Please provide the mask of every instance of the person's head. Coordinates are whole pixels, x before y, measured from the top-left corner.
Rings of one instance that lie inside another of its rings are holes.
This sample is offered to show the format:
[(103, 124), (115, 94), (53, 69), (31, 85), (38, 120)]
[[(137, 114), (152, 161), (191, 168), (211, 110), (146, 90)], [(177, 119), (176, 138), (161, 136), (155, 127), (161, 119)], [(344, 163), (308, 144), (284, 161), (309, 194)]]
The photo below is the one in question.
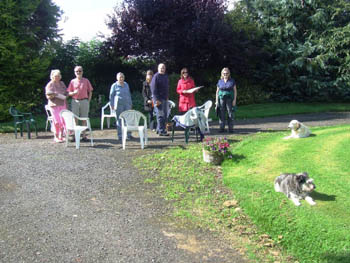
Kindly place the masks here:
[(230, 70), (226, 67), (222, 69), (221, 74), (221, 79), (229, 79), (230, 77)]
[(189, 75), (188, 70), (187, 68), (183, 68), (181, 71), (181, 78), (183, 79), (187, 79)]
[(53, 82), (54, 81), (60, 81), (61, 79), (61, 74), (60, 70), (56, 69), (52, 70), (51, 69), (50, 78)]
[(118, 74), (117, 72), (116, 78), (119, 83), (123, 83), (125, 79), (125, 75), (121, 72), (119, 72)]
[(148, 70), (146, 73), (146, 80), (147, 82), (151, 82), (153, 75), (153, 71), (152, 70)]
[(165, 64), (164, 63), (160, 63), (158, 66), (158, 73), (161, 74), (165, 74), (166, 68)]
[(83, 70), (82, 66), (75, 66), (74, 71), (77, 78), (81, 78), (83, 74)]

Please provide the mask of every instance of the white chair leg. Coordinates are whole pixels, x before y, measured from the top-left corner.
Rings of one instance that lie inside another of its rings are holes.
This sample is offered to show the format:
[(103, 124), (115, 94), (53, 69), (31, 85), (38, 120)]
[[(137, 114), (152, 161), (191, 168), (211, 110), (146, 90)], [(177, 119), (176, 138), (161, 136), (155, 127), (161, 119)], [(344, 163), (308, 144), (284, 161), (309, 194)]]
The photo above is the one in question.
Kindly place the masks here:
[(126, 145), (127, 133), (127, 129), (125, 128), (123, 129), (122, 130), (122, 138), (123, 150), (125, 150)]
[(104, 117), (101, 117), (101, 130), (103, 130), (104, 122)]
[(49, 121), (47, 119), (46, 124), (45, 130), (47, 133), (48, 123)]
[(66, 147), (68, 147), (69, 135), (69, 131), (67, 130), (65, 130), (66, 136)]
[(91, 146), (93, 147), (94, 146), (93, 141), (93, 136), (92, 132), (91, 127), (89, 128), (90, 138)]
[(75, 130), (75, 137), (76, 149), (79, 149), (80, 147), (80, 137), (81, 131), (79, 130)]
[(110, 128), (110, 119), (111, 118), (107, 117), (107, 127)]
[(139, 135), (140, 139), (141, 149), (144, 149), (144, 131), (143, 130), (139, 130)]

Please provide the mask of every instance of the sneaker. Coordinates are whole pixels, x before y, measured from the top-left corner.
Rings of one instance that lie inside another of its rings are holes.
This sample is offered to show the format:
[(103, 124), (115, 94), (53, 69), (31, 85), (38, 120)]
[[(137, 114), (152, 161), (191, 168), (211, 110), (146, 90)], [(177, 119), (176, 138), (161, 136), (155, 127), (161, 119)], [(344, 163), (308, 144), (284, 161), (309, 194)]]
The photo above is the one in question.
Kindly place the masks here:
[(159, 136), (168, 136), (170, 135), (166, 132), (161, 132), (163, 133), (159, 133)]
[(69, 138), (69, 142), (75, 142), (75, 137), (74, 136)]

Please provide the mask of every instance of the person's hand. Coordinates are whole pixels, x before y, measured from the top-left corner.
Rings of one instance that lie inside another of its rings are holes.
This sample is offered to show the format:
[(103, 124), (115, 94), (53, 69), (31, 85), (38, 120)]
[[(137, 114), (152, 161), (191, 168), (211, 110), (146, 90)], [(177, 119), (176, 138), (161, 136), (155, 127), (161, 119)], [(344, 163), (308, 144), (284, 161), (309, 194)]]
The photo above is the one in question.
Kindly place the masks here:
[(183, 90), (182, 92), (183, 94), (187, 94), (189, 92), (187, 90)]
[(157, 100), (156, 101), (156, 105), (157, 107), (161, 105), (161, 101)]

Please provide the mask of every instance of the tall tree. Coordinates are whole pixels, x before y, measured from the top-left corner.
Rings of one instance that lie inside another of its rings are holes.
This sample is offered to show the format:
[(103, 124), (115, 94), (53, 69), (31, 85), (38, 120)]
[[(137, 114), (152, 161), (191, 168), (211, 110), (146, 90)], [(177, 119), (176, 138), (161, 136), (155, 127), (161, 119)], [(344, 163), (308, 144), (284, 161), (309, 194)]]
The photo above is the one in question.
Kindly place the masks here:
[(232, 32), (229, 25), (225, 21), (224, 16), (226, 9), (225, 0), (125, 0), (121, 8), (115, 8), (115, 14), (111, 16), (108, 25), (113, 32), (112, 36), (109, 40), (109, 44), (121, 55), (130, 55), (143, 56), (172, 63), (180, 67), (185, 65), (200, 68), (222, 65), (228, 60), (226, 56), (232, 52), (232, 47), (230, 41), (232, 38)]
[(282, 1), (270, 0), (243, 0), (252, 16), (266, 32), (270, 43), (266, 46), (272, 55), (272, 60), (266, 62), (266, 67), (269, 71), (270, 76), (265, 83), (279, 100), (313, 100), (350, 99), (349, 82), (350, 78), (349, 69), (350, 58), (349, 53), (350, 42), (349, 25), (350, 19), (349, 12), (350, 8), (348, 0), (307, 0), (303, 1), (289, 0)]
[(49, 43), (58, 37), (57, 23), (60, 16), (60, 9), (49, 0), (5, 0), (0, 2), (0, 92), (2, 95), (0, 98), (0, 120), (5, 118), (10, 104), (14, 104), (21, 107), (26, 108), (36, 105), (41, 100), (42, 88), (41, 86), (44, 76), (47, 76), (47, 67), (50, 61), (50, 56), (47, 52), (46, 48)]

